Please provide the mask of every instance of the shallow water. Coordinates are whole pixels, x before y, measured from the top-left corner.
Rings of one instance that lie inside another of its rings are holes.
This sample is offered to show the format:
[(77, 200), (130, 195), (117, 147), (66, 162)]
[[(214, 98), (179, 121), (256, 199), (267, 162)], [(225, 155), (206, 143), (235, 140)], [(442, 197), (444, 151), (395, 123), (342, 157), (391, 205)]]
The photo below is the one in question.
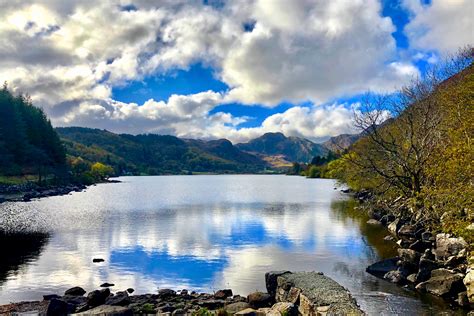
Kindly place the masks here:
[[(114, 283), (113, 291), (132, 287), (139, 293), (155, 292), (159, 288), (187, 289), (209, 291), (231, 287), (235, 293), (244, 295), (256, 290), (265, 290), (264, 273), (271, 270), (322, 271), (349, 289), (363, 309), (370, 314), (430, 315), (450, 311), (442, 302), (431, 297), (420, 297), (365, 272), (366, 265), (395, 254), (395, 244), (383, 241), (386, 229), (365, 225), (367, 218), (352, 209), (353, 203), (335, 187), (334, 180), (314, 179), (276, 175), (231, 175), (205, 176), (120, 177), (121, 184), (100, 184), (67, 196), (52, 197), (26, 203), (0, 203), (0, 229), (16, 231), (36, 231), (34, 235), (19, 237), (0, 237), (1, 254), (0, 267), (0, 304), (13, 301), (41, 299), (43, 294), (60, 293), (73, 286), (81, 286), (88, 290), (96, 289), (104, 282)], [(102, 258), (106, 261), (98, 264), (92, 262), (92, 258)]]

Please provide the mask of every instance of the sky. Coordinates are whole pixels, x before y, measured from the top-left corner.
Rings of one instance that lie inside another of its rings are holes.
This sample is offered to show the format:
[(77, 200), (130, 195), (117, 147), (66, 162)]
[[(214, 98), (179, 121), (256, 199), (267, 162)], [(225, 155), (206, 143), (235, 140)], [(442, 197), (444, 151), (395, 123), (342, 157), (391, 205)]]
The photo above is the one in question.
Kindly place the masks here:
[(0, 0), (0, 81), (7, 81), (10, 89), (30, 95), (35, 105), (43, 108), (55, 126), (84, 126), (131, 134), (147, 133), (168, 134), (181, 137), (209, 139), (226, 138), (235, 143), (245, 142), (266, 132), (281, 132), (288, 136), (299, 136), (318, 142), (343, 133), (356, 133), (351, 121), (354, 111), (360, 111), (359, 100), (368, 91), (377, 94), (391, 93), (439, 62), (444, 55), (454, 53), (461, 47), (474, 44), (474, 0), (234, 0), (174, 0), (34, 1)]

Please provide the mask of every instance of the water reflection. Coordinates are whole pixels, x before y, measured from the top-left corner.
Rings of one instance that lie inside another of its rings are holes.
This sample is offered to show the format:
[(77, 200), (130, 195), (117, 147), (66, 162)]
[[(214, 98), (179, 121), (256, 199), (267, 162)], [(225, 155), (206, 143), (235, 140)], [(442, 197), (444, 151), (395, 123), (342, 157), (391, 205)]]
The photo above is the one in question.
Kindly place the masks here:
[[(384, 243), (382, 238), (386, 233), (383, 228), (365, 225), (366, 218), (352, 211), (352, 206), (341, 193), (333, 189), (335, 183), (331, 180), (310, 180), (299, 177), (271, 176), (183, 176), (179, 177), (159, 177), (123, 178), (124, 183), (97, 185), (84, 192), (27, 203), (12, 203), (0, 205), (9, 220), (0, 220), (0, 229), (14, 230), (19, 227), (31, 226), (37, 231), (51, 231), (51, 238), (37, 259), (13, 276), (7, 276), (0, 289), (0, 302), (37, 299), (46, 293), (60, 293), (69, 287), (79, 285), (91, 291), (105, 281), (117, 284), (112, 290), (121, 290), (132, 286), (138, 293), (153, 292), (159, 287), (184, 288), (210, 291), (229, 286), (237, 293), (246, 294), (255, 290), (265, 290), (264, 273), (271, 270), (321, 271), (332, 277), (352, 291), (363, 308), (370, 313), (415, 312), (419, 314), (430, 311), (431, 307), (395, 286), (365, 273), (365, 267), (379, 258), (393, 255), (393, 244)], [(93, 257), (102, 257), (106, 262), (98, 264), (92, 263)], [(22, 221), (10, 214), (21, 214)]]

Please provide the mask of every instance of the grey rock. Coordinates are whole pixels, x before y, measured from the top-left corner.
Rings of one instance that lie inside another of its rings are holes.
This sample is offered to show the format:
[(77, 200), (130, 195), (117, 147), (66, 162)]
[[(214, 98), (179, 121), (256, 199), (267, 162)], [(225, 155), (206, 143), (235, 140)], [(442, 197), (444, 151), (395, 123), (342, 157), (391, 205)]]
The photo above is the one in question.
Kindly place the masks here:
[(225, 289), (221, 290), (218, 290), (214, 295), (215, 298), (218, 299), (225, 299), (225, 298), (233, 296), (232, 290), (230, 289)]
[(133, 314), (132, 309), (120, 306), (101, 305), (87, 311), (75, 314), (75, 315), (80, 316), (133, 316)]
[(400, 238), (415, 238), (415, 234), (417, 230), (416, 226), (414, 225), (409, 225), (405, 224), (400, 227), (397, 233)]
[(366, 272), (381, 277), (390, 271), (398, 269), (396, 264), (398, 260), (398, 257), (394, 257), (396, 258), (391, 258), (382, 260), (371, 265), (366, 268)]
[(110, 296), (106, 299), (105, 303), (106, 305), (119, 306), (125, 306), (129, 304), (130, 303), (130, 299), (127, 292), (125, 291), (119, 291), (121, 292), (117, 292), (114, 296)]
[(241, 316), (257, 316), (257, 312), (256, 310), (251, 308), (247, 308), (247, 309), (240, 311), (234, 314), (234, 315)]
[(277, 278), (282, 275), (284, 274), (291, 273), (290, 271), (270, 271), (272, 272), (267, 272), (265, 275), (265, 280), (267, 292), (272, 296), (275, 297), (278, 284), (277, 283)]
[(431, 272), (439, 267), (437, 263), (437, 262), (434, 261), (429, 259), (425, 259), (422, 255), (422, 257), (419, 263), (419, 268), (418, 272), (416, 276), (416, 281), (417, 283), (422, 282), (428, 280), (431, 276)]
[(101, 283), (100, 287), (111, 287), (115, 286), (115, 284), (106, 282), (102, 284)]
[(159, 296), (162, 298), (166, 298), (176, 296), (176, 292), (174, 290), (168, 289), (160, 289), (158, 292)]
[(59, 316), (66, 315), (72, 312), (74, 308), (73, 307), (69, 307), (69, 304), (62, 300), (53, 298), (49, 302), (47, 313), (48, 316)]
[(406, 279), (403, 272), (399, 270), (388, 271), (384, 276), (384, 280), (385, 279), (393, 283), (400, 284), (401, 284), (405, 283)]
[(435, 295), (442, 296), (452, 296), (456, 295), (460, 292), (465, 291), (463, 280), (464, 276), (460, 273), (456, 273), (450, 270), (445, 269), (436, 269), (431, 272), (431, 278), (425, 282), (425, 290), (430, 293)]
[(444, 259), (448, 257), (457, 255), (461, 250), (465, 249), (468, 245), (462, 237), (456, 238), (452, 237), (448, 234), (437, 234), (436, 237), (436, 248), (434, 251), (437, 259)]
[(374, 226), (378, 225), (382, 225), (381, 222), (377, 221), (379, 220), (373, 219), (369, 219), (366, 223), (370, 225), (376, 225)]
[(253, 293), (252, 293), (247, 296), (247, 300), (250, 306), (257, 309), (259, 308), (266, 307), (271, 307), (274, 301), (274, 297), (267, 293), (259, 292), (255, 292)]
[(110, 296), (110, 291), (108, 288), (100, 290), (95, 290), (89, 293), (87, 297), (87, 303), (89, 306), (94, 307), (104, 304), (106, 299)]
[(82, 296), (87, 292), (81, 287), (76, 286), (76, 287), (71, 288), (65, 291), (64, 295), (78, 296)]
[(230, 314), (234, 314), (245, 309), (250, 308), (250, 305), (248, 303), (244, 302), (235, 302), (237, 303), (232, 303), (227, 305), (224, 307), (225, 311), (229, 313)]

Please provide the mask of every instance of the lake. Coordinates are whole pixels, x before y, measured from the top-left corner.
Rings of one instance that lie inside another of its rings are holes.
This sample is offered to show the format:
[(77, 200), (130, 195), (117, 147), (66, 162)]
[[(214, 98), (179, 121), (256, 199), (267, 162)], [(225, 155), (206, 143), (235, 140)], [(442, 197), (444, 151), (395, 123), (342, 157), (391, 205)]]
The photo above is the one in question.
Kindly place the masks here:
[[(25, 300), (41, 300), (43, 294), (61, 293), (73, 286), (83, 286), (87, 291), (96, 289), (104, 282), (114, 283), (113, 292), (131, 287), (138, 293), (154, 293), (159, 288), (186, 289), (204, 291), (213, 291), (223, 288), (232, 288), (235, 294), (245, 295), (256, 290), (265, 290), (264, 273), (271, 270), (322, 271), (350, 290), (363, 309), (370, 314), (427, 314), (441, 312), (447, 308), (442, 302), (431, 297), (421, 297), (365, 272), (366, 266), (380, 259), (396, 255), (395, 244), (382, 240), (387, 233), (384, 228), (366, 225), (367, 218), (353, 209), (354, 203), (336, 187), (335, 181), (278, 175), (204, 175), (194, 176), (120, 177), (121, 183), (101, 184), (90, 187), (85, 191), (28, 202), (0, 204), (0, 229), (35, 232), (34, 234), (0, 237), (1, 252), (0, 275), (0, 303)], [(93, 263), (92, 258), (104, 258), (104, 263)]]

